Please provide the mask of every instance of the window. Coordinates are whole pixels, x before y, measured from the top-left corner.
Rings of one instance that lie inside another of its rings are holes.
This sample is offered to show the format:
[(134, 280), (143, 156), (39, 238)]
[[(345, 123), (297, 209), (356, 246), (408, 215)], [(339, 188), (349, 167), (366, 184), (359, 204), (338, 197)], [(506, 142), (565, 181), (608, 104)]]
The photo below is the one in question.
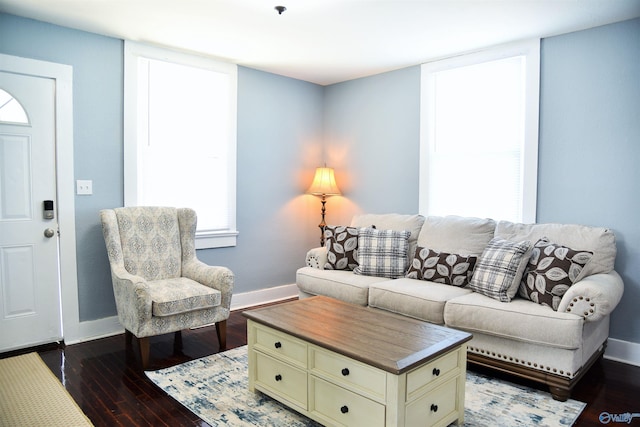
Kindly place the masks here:
[(130, 42), (125, 42), (125, 205), (191, 207), (198, 214), (198, 228), (196, 234), (196, 248), (235, 246), (237, 233), (235, 219), (236, 159), (236, 116), (237, 66), (199, 57)]
[(20, 124), (30, 124), (26, 113), (20, 102), (7, 92), (0, 88), (0, 122)]
[(456, 215), (482, 217), (519, 222), (535, 222), (536, 212), (539, 83), (539, 40), (424, 64), (422, 68), (421, 95), (420, 192), (419, 202), (420, 212), (426, 215)]

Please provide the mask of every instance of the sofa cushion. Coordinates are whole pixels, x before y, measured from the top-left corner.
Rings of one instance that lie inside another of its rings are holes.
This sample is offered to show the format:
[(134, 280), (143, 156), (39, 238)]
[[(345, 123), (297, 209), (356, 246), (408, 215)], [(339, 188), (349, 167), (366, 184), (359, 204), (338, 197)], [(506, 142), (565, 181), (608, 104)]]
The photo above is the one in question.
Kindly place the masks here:
[(537, 344), (569, 349), (578, 349), (582, 344), (582, 337), (584, 321), (582, 317), (574, 314), (554, 311), (549, 307), (537, 304), (521, 298), (516, 298), (507, 305), (496, 300), (477, 293), (472, 293), (448, 300), (444, 310), (444, 321), (446, 325), (453, 328)]
[(325, 244), (327, 251), (327, 261), (324, 265), (324, 269), (335, 270), (353, 270), (358, 264), (357, 260), (358, 238), (358, 229), (353, 227), (328, 225), (324, 229)]
[(442, 252), (446, 252), (454, 254), (471, 255), (480, 255), (489, 242), (494, 236), (496, 222), (491, 219), (484, 219), (469, 217), (452, 216), (443, 217), (435, 216), (431, 216), (427, 217), (421, 230), (418, 239), (418, 245)]
[(416, 250), (408, 271), (405, 277), (420, 280), (428, 280), (433, 282), (462, 287), (467, 285), (472, 275), (478, 257), (467, 255), (451, 254), (444, 252), (439, 252), (418, 246)]
[(440, 325), (444, 324), (444, 310), (446, 302), (452, 298), (471, 293), (471, 290), (442, 284), (405, 278), (383, 281), (371, 285), (369, 289), (369, 306), (415, 318)]
[(516, 294), (532, 250), (532, 246), (530, 241), (513, 242), (499, 238), (494, 238), (489, 243), (478, 260), (469, 285), (472, 290), (503, 302), (509, 302)]
[(374, 227), (380, 230), (389, 230), (402, 231), (406, 230), (411, 232), (409, 239), (409, 246), (407, 256), (407, 262), (409, 262), (414, 253), (420, 231), (425, 221), (425, 217), (421, 215), (393, 214), (363, 214), (352, 217), (351, 227), (361, 228), (364, 227)]
[(567, 289), (574, 283), (584, 267), (593, 258), (593, 252), (576, 250), (551, 242), (545, 237), (536, 242), (519, 288), (519, 295), (536, 303), (546, 305), (557, 311), (560, 302)]
[(569, 247), (589, 251), (594, 253), (592, 260), (583, 268), (576, 281), (593, 274), (602, 273), (607, 273), (613, 270), (617, 251), (616, 247), (615, 236), (611, 229), (572, 224), (523, 224), (500, 221), (496, 227), (495, 236), (514, 241), (527, 240), (534, 242), (541, 238), (545, 237), (558, 244)]
[(350, 303), (366, 306), (368, 301), (369, 286), (373, 283), (390, 280), (385, 278), (369, 276), (356, 275), (351, 271), (340, 271), (322, 270), (310, 267), (304, 267), (297, 270), (296, 277), (296, 283), (299, 289), (306, 293), (314, 295), (322, 295), (335, 298)]
[(354, 270), (355, 274), (391, 278), (396, 278), (404, 276), (408, 265), (407, 256), (409, 231), (381, 230), (370, 228), (359, 228), (358, 245), (358, 265)]

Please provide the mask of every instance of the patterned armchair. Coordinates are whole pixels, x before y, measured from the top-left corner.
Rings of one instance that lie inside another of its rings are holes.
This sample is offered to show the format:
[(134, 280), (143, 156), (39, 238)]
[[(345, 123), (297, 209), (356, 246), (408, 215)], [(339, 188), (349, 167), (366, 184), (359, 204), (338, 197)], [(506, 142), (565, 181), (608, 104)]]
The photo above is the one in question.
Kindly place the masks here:
[(128, 207), (100, 211), (103, 233), (108, 254), (119, 321), (124, 326), (127, 345), (131, 344), (132, 335), (137, 338), (143, 369), (147, 369), (149, 365), (149, 337), (175, 331), (175, 346), (180, 347), (182, 343), (181, 330), (215, 323), (220, 349), (226, 349), (226, 322), (229, 316), (234, 280), (233, 273), (226, 267), (208, 266), (197, 259), (195, 248), (196, 213), (192, 209), (163, 207)]

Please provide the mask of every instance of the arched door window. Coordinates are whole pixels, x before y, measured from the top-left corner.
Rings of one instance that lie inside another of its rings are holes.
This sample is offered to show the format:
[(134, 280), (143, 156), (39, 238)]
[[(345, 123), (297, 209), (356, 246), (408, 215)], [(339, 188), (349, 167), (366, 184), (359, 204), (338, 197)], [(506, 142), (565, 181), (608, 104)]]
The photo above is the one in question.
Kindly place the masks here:
[(0, 88), (0, 122), (23, 124), (29, 124), (29, 120), (26, 112), (18, 100), (13, 97), (12, 95)]

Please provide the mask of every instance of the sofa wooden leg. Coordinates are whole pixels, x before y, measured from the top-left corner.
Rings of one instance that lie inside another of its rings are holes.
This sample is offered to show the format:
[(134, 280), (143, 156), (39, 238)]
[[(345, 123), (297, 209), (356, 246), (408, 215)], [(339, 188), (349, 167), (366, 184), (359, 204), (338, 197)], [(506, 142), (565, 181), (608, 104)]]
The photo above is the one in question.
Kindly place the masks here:
[(150, 343), (149, 337), (145, 337), (141, 338), (138, 338), (138, 344), (140, 352), (141, 361), (143, 370), (148, 369), (149, 365)]
[(550, 392), (551, 394), (553, 399), (562, 402), (567, 401), (570, 395), (571, 390), (564, 388), (553, 386), (549, 386)]
[(224, 321), (217, 322), (215, 326), (220, 348), (220, 350), (226, 350), (226, 332), (227, 320), (222, 320)]

